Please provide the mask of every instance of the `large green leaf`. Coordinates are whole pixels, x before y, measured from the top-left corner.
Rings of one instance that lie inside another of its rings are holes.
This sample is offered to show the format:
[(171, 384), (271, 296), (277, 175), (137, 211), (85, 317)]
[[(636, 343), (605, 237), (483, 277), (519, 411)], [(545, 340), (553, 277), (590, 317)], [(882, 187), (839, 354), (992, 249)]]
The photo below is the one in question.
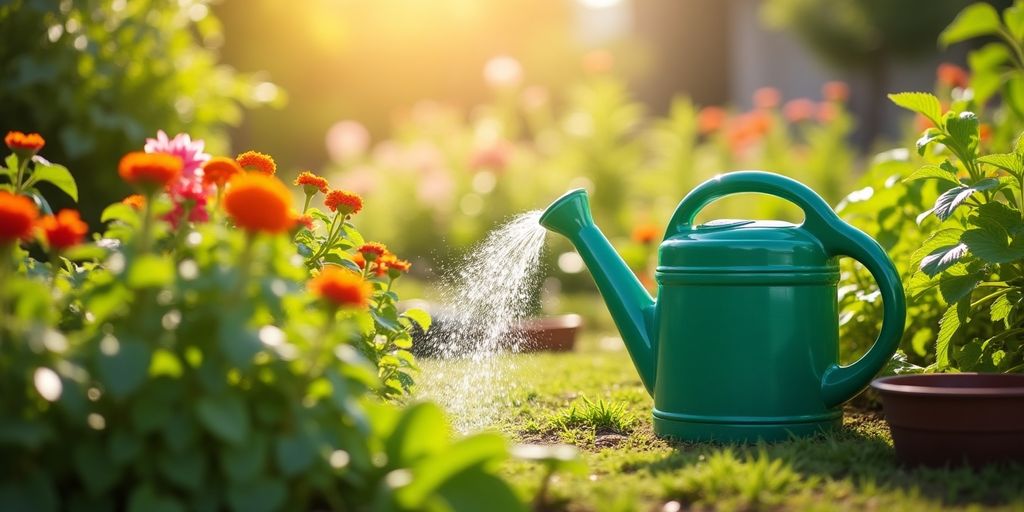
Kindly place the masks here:
[(528, 509), (520, 500), (515, 491), (503, 480), (497, 476), (485, 472), (481, 470), (464, 471), (448, 481), (438, 489), (437, 493), (453, 511), (480, 511), (485, 510), (489, 512), (524, 512)]
[(26, 188), (42, 182), (50, 183), (68, 195), (76, 202), (78, 201), (78, 187), (70, 171), (64, 166), (47, 162), (38, 158), (30, 179), (26, 182)]
[(450, 433), (448, 424), (443, 411), (436, 404), (424, 402), (412, 406), (406, 409), (398, 421), (393, 432), (386, 442), (386, 451), (388, 460), (399, 466), (407, 466), (428, 455), (442, 451), (449, 442)]
[(971, 294), (983, 277), (977, 273), (969, 273), (962, 275), (955, 275), (948, 272), (940, 276), (939, 289), (944, 301), (948, 304), (953, 304), (963, 299), (969, 299)]
[(264, 437), (258, 433), (254, 433), (251, 439), (242, 446), (224, 445), (221, 449), (221, 466), (225, 475), (233, 482), (244, 482), (255, 478), (264, 468), (266, 460), (267, 444)]
[(930, 277), (934, 276), (945, 270), (959, 261), (963, 256), (967, 254), (968, 246), (963, 243), (959, 242), (954, 244), (939, 247), (921, 259), (920, 266), (921, 271)]
[(996, 298), (992, 303), (990, 307), (990, 316), (992, 321), (997, 322), (1001, 322), (1009, 317), (1013, 310), (1013, 306), (1006, 293)]
[(972, 254), (981, 259), (990, 263), (1005, 263), (1024, 258), (1024, 248), (1019, 244), (1011, 246), (1011, 241), (1009, 235), (997, 221), (982, 217), (977, 220), (978, 225), (964, 233), (961, 241), (966, 244)]
[(402, 313), (402, 316), (408, 318), (416, 323), (425, 333), (429, 330), (432, 324), (432, 320), (430, 314), (424, 310), (416, 308), (410, 308)]
[(946, 128), (949, 133), (951, 140), (943, 141), (949, 145), (958, 146), (966, 153), (962, 156), (969, 158), (975, 156), (980, 135), (980, 122), (977, 116), (972, 112), (964, 112), (957, 114), (949, 111), (944, 117)]
[(917, 169), (902, 181), (907, 182), (923, 179), (938, 179), (948, 183), (954, 186), (959, 186), (960, 183), (956, 175), (956, 168), (947, 161), (941, 165), (928, 164)]
[(231, 484), (227, 490), (227, 501), (230, 508), (233, 512), (272, 512), (280, 509), (284, 504), (287, 497), (287, 488), (281, 480), (267, 477), (263, 477), (244, 483)]
[(950, 361), (950, 355), (951, 343), (953, 336), (957, 333), (966, 317), (969, 309), (969, 300), (965, 300), (956, 304), (950, 305), (943, 315), (940, 321), (940, 328), (936, 343), (936, 364), (941, 369), (948, 368)]
[(941, 126), (942, 110), (939, 99), (932, 94), (924, 92), (903, 92), (888, 95), (891, 101), (901, 107), (921, 114), (925, 116), (937, 126)]
[(979, 162), (992, 165), (1006, 171), (1019, 178), (1024, 171), (1024, 161), (1021, 160), (1020, 156), (1015, 153), (1007, 154), (995, 154), (985, 155), (978, 158)]
[(312, 465), (316, 458), (317, 452), (312, 440), (300, 432), (278, 437), (275, 444), (275, 455), (278, 467), (282, 475), (289, 477), (298, 474)]
[(971, 5), (961, 11), (951, 24), (945, 28), (939, 36), (939, 42), (945, 46), (979, 36), (995, 34), (999, 32), (1001, 24), (998, 12), (992, 5), (980, 2)]
[(440, 487), (460, 473), (490, 463), (500, 461), (508, 457), (508, 450), (504, 439), (501, 435), (493, 433), (482, 433), (465, 438), (444, 450), (424, 460), (412, 468), (413, 477), (410, 483), (396, 491), (396, 496), (401, 504), (410, 509), (421, 509), (425, 500)]
[(1024, 39), (1024, 5), (1016, 4), (1007, 8), (1003, 12), (1003, 21), (1013, 38), (1019, 41)]
[(186, 491), (198, 490), (206, 478), (206, 466), (205, 453), (197, 449), (187, 449), (179, 451), (170, 451), (160, 454), (157, 462), (162, 475), (170, 482)]
[(226, 442), (238, 445), (243, 443), (248, 438), (250, 423), (249, 415), (244, 401), (231, 393), (217, 396), (203, 396), (196, 401), (195, 411), (200, 422), (208, 431), (216, 437)]

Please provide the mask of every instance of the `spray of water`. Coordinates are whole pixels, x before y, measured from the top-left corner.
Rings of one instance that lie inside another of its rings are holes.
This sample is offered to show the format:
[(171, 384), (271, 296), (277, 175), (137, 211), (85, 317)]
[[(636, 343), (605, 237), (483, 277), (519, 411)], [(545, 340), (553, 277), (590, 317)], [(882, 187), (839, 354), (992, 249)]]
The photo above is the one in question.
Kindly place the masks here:
[(540, 273), (539, 262), (546, 232), (538, 223), (542, 211), (533, 211), (518, 216), (490, 233), (486, 239), (473, 249), (461, 264), (441, 276), (441, 313), (428, 340), (432, 353), (440, 359), (418, 377), (420, 394), (441, 404), (449, 411), (456, 429), (464, 433), (476, 431), (493, 425), (495, 407), (515, 385), (509, 378), (513, 362), (507, 355), (521, 349), (526, 341), (517, 328), (529, 313), (531, 300)]

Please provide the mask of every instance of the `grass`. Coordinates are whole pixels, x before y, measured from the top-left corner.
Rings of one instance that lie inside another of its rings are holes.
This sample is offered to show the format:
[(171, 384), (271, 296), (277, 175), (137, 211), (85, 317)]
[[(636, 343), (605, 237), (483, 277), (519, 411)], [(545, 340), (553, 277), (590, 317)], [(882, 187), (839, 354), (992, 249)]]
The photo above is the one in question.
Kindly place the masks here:
[[(861, 399), (847, 409), (841, 431), (810, 438), (750, 445), (669, 442), (653, 435), (650, 419), (651, 400), (643, 388), (625, 352), (597, 348), (605, 344), (590, 335), (581, 351), (565, 354), (522, 354), (511, 362), (514, 386), (503, 403), (497, 403), (499, 423), (493, 426), (520, 443), (569, 443), (577, 446), (589, 470), (580, 474), (557, 474), (546, 489), (548, 509), (576, 511), (681, 510), (973, 510), (977, 509), (1024, 510), (1024, 466), (997, 466), (978, 471), (967, 469), (905, 469), (895, 464), (887, 425), (869, 401)], [(537, 464), (512, 460), (502, 469), (527, 499), (534, 497), (546, 471)], [(423, 371), (430, 371), (431, 361), (423, 361)]]

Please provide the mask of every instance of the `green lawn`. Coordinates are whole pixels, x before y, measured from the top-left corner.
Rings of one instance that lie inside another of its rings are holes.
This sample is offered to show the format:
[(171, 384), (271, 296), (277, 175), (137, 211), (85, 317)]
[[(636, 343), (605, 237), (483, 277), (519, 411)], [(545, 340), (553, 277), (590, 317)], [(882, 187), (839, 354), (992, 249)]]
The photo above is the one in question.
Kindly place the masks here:
[[(493, 406), (499, 408), (494, 427), (521, 443), (569, 443), (578, 446), (589, 469), (584, 475), (560, 474), (551, 484), (548, 503), (553, 510), (783, 510), (877, 510), (994, 509), (1024, 510), (1024, 466), (991, 467), (977, 473), (967, 469), (902, 469), (895, 464), (887, 426), (866, 398), (847, 408), (843, 430), (837, 433), (779, 443), (745, 446), (667, 442), (653, 435), (649, 414), (652, 403), (624, 351), (604, 348), (590, 335), (578, 352), (565, 354), (525, 354), (509, 357), (510, 381), (517, 385)], [(503, 469), (526, 496), (534, 496), (543, 474), (539, 465), (515, 460)], [(423, 371), (428, 373), (436, 362), (423, 361)]]

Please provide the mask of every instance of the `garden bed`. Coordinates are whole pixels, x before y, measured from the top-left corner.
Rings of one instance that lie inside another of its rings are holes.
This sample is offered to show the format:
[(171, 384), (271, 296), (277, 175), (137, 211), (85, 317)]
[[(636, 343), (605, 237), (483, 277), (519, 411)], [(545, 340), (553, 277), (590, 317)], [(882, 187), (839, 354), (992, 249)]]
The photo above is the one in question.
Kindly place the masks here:
[[(903, 469), (896, 464), (887, 427), (879, 411), (864, 399), (847, 408), (842, 431), (826, 436), (765, 445), (743, 446), (669, 443), (654, 436), (648, 415), (652, 405), (624, 351), (599, 350), (595, 335), (587, 335), (581, 351), (563, 354), (526, 354), (512, 357), (510, 381), (517, 384), (495, 417), (504, 419), (495, 427), (523, 443), (570, 443), (578, 446), (589, 469), (584, 475), (560, 474), (551, 485), (549, 502), (554, 510), (664, 510), (699, 509), (744, 510), (807, 509), (900, 510), (963, 509), (980, 505), (1008, 509), (1024, 508), (1024, 467), (997, 466), (974, 472), (967, 469)], [(526, 498), (533, 496), (541, 479), (541, 468), (532, 463), (508, 462), (503, 470)], [(435, 362), (424, 362), (424, 372)]]

